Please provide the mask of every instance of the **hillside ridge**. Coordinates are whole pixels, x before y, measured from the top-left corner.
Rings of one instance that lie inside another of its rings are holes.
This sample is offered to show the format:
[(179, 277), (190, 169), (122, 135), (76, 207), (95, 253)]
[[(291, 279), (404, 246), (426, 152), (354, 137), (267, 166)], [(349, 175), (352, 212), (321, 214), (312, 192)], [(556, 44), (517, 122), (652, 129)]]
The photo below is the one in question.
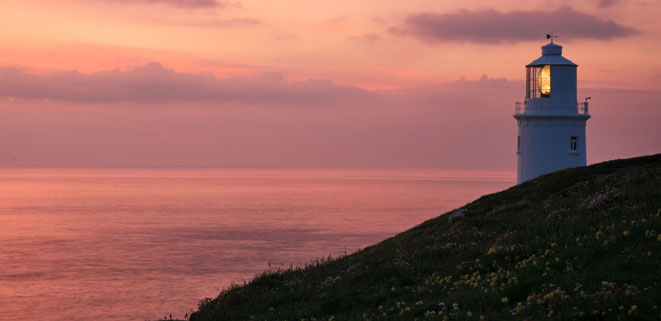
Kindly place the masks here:
[(264, 272), (249, 283), (223, 290), (217, 298), (200, 300), (199, 310), (191, 315), (190, 321), (218, 320), (553, 320), (660, 320), (661, 284), (661, 176), (661, 154), (613, 161), (551, 173), (500, 192), (483, 196), (459, 209), (434, 218), (384, 241), (342, 258), (318, 261), (303, 267)]

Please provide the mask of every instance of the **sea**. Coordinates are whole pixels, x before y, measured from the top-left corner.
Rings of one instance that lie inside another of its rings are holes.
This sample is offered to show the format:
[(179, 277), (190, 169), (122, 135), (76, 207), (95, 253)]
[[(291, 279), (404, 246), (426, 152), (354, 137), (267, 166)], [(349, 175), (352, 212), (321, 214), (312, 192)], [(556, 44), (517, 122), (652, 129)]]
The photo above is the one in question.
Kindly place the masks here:
[(155, 320), (166, 317), (183, 318), (195, 310), (200, 300), (206, 297), (216, 297), (220, 291), (232, 284), (241, 284), (262, 271), (304, 265), (317, 259), (350, 254), (465, 204), (483, 195), (503, 190), (515, 184), (515, 173), (507, 171), (464, 171), (300, 169), (171, 168), (0, 168), (0, 320)]

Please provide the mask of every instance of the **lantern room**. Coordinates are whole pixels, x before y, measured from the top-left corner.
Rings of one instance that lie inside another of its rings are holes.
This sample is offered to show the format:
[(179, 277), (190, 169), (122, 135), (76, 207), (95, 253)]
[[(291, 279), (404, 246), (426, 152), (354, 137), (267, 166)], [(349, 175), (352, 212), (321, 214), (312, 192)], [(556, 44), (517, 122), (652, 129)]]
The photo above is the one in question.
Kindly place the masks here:
[(542, 57), (535, 60), (526, 66), (526, 102), (532, 99), (559, 99), (572, 101), (576, 102), (577, 74), (577, 65), (562, 56), (562, 46), (552, 43), (542, 46)]

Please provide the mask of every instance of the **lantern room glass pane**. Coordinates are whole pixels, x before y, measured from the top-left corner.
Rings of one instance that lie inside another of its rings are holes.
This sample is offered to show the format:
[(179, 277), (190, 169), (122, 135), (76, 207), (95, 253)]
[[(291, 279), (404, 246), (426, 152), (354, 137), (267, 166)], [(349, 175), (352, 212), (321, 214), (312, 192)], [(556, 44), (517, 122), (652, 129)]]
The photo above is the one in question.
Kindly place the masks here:
[(546, 65), (542, 66), (533, 66), (527, 67), (527, 89), (526, 98), (533, 98), (550, 97), (551, 91), (551, 69), (550, 65)]
[(550, 95), (551, 89), (550, 75), (551, 73), (550, 67), (551, 66), (547, 65), (541, 68), (540, 76), (538, 82), (539, 80), (539, 86), (542, 97), (547, 97)]

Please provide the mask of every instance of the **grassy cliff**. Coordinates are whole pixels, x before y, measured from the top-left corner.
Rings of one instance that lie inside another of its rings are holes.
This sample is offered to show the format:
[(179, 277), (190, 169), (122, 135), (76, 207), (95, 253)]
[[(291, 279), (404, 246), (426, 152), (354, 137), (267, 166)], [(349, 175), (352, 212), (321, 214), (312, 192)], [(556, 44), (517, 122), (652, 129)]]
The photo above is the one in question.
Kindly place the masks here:
[(433, 219), (373, 246), (339, 259), (318, 261), (305, 267), (263, 273), (247, 284), (224, 290), (216, 299), (204, 299), (190, 320), (516, 320), (661, 320), (661, 154), (650, 156), (609, 162), (556, 172), (497, 193), (485, 196), (457, 210)]

